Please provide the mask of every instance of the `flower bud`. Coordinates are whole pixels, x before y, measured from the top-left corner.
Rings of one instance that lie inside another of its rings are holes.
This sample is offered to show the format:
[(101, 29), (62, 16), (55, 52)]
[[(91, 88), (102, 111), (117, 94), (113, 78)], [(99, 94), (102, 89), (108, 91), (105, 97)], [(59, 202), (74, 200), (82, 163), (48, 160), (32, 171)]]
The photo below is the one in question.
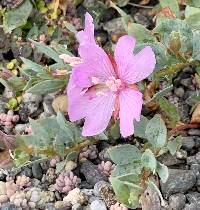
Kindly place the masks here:
[(179, 32), (173, 31), (172, 31), (170, 35), (169, 47), (173, 52), (177, 52), (179, 51), (181, 47), (181, 43), (180, 36)]

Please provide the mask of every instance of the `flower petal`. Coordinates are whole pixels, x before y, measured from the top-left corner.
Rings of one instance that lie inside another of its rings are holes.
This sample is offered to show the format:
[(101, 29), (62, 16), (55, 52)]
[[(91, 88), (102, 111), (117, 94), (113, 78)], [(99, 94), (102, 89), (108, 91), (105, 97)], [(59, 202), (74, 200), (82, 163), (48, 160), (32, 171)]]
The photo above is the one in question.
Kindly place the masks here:
[(76, 85), (74, 82), (72, 77), (71, 77), (68, 84), (67, 88), (68, 104), (68, 114), (71, 122), (84, 118), (86, 116), (86, 112), (85, 108), (87, 107), (87, 102), (88, 102), (86, 97), (85, 97), (81, 94), (82, 90), (82, 88), (77, 86)]
[(128, 36), (124, 36), (119, 39), (119, 40), (116, 47), (115, 54), (115, 59), (118, 67), (118, 71), (121, 79), (125, 82), (131, 84), (138, 82), (144, 79), (150, 75), (153, 71), (155, 67), (156, 62), (155, 55), (151, 48), (151, 47), (148, 46), (141, 50), (138, 54), (134, 55), (133, 54), (133, 49), (135, 44), (135, 40), (132, 37)]
[(79, 45), (83, 45), (87, 43), (88, 43), (96, 45), (95, 39), (94, 36), (94, 28), (93, 19), (91, 15), (87, 12), (85, 16), (85, 26), (84, 30), (81, 31), (76, 34), (76, 37), (78, 41), (81, 44)]
[(85, 66), (86, 65), (91, 76), (96, 77), (102, 80), (106, 80), (110, 77), (114, 75), (115, 75), (113, 67), (108, 57), (108, 56), (103, 49), (96, 45), (88, 44), (84, 45), (81, 45), (79, 48), (79, 53), (84, 62)]
[(115, 100), (115, 96), (111, 92), (104, 96), (99, 96), (91, 100), (91, 101), (88, 105), (88, 111), (83, 128), (82, 135), (85, 136), (91, 136), (99, 134), (103, 132), (106, 128), (107, 127), (112, 115)]
[(122, 90), (119, 96), (120, 108), (119, 116), (120, 120), (120, 132), (123, 137), (127, 137), (133, 134), (134, 132), (134, 127), (133, 122), (134, 120), (139, 121), (141, 113), (143, 101), (141, 92), (126, 88), (128, 89)]
[(134, 57), (133, 52), (135, 46), (136, 40), (132, 37), (127, 35), (123, 35), (125, 36), (120, 37), (117, 43), (115, 50), (114, 56), (118, 67), (118, 71), (119, 75), (123, 75), (124, 73), (124, 68), (133, 58)]
[(73, 80), (77, 86), (84, 88), (86, 87), (90, 87), (92, 85), (91, 76), (92, 76), (90, 67), (89, 67), (85, 64), (79, 64), (81, 65), (77, 65), (73, 67), (72, 75), (70, 76), (74, 79)]

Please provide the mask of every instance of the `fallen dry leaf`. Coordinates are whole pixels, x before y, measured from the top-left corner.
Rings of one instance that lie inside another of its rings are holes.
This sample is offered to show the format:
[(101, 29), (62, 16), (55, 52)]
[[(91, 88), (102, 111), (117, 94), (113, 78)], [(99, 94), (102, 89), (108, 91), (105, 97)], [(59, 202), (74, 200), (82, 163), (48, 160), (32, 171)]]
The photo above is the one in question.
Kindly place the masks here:
[(60, 96), (59, 96), (53, 100), (52, 105), (53, 108), (56, 113), (60, 111), (64, 113), (65, 115), (67, 112), (68, 106), (67, 97), (66, 95), (62, 95)]
[(195, 108), (193, 114), (192, 113), (191, 123), (200, 123), (200, 103), (198, 103)]
[(11, 168), (12, 164), (13, 166), (13, 161), (10, 155), (10, 153), (8, 149), (5, 150), (1, 152), (0, 153), (0, 168), (7, 169)]

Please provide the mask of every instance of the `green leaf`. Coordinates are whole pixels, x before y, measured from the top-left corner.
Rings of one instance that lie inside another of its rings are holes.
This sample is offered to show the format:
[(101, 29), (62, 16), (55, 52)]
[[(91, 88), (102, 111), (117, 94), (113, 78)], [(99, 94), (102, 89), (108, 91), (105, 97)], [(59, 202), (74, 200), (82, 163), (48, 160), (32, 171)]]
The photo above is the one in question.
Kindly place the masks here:
[(116, 178), (110, 178), (110, 181), (112, 185), (113, 189), (115, 193), (115, 195), (117, 198), (117, 199), (120, 203), (127, 204), (129, 203), (128, 200), (130, 196), (130, 191), (129, 189), (123, 182)]
[(156, 158), (155, 157), (153, 153), (150, 149), (146, 149), (144, 153), (142, 154), (141, 161), (144, 167), (148, 169), (149, 169), (154, 172), (156, 168), (157, 164)]
[(59, 63), (63, 63), (63, 60), (59, 58), (59, 54), (49, 47), (44, 44), (34, 41), (30, 39), (30, 40), (38, 50), (40, 53), (43, 53), (47, 56), (53, 59), (54, 60)]
[(28, 59), (24, 58), (21, 57), (21, 59), (24, 63), (25, 65), (26, 63), (27, 68), (32, 70), (38, 73), (44, 73), (44, 69), (43, 66), (40, 65)]
[(177, 0), (161, 0), (160, 3), (160, 4), (162, 8), (169, 7), (171, 10), (176, 16), (177, 17), (181, 16), (180, 15), (180, 12), (179, 5)]
[(198, 8), (187, 6), (185, 10), (185, 21), (190, 25), (195, 28), (200, 28), (200, 8)]
[(158, 162), (157, 163), (157, 169), (156, 170), (163, 184), (164, 183), (167, 181), (167, 180), (169, 176), (169, 174), (167, 166), (165, 166), (165, 165)]
[(26, 24), (28, 18), (32, 11), (32, 5), (29, 0), (25, 0), (22, 4), (14, 9), (11, 10), (6, 12), (4, 15), (3, 22), (3, 26), (5, 33), (10, 33), (15, 29)]
[(176, 152), (177, 151), (181, 148), (182, 144), (182, 137), (181, 136), (177, 136), (175, 139), (173, 136), (172, 140), (171, 138), (167, 145), (167, 149), (168, 148), (171, 155), (174, 155)]
[(180, 119), (180, 116), (178, 111), (175, 105), (169, 102), (166, 98), (163, 97), (159, 99), (159, 103), (161, 111), (162, 111), (169, 120), (172, 127), (175, 127), (178, 121), (179, 123)]
[(139, 150), (136, 146), (128, 144), (124, 144), (126, 145), (119, 145), (112, 148), (108, 151), (110, 157), (114, 163), (121, 165), (132, 163), (134, 161), (140, 160), (141, 156), (141, 154)]
[(192, 30), (191, 28), (185, 21), (177, 19), (167, 19), (163, 21), (154, 29), (154, 32), (158, 33), (161, 39), (161, 42), (165, 44), (167, 46), (169, 46), (170, 37), (169, 35), (173, 32), (178, 32), (180, 36), (181, 46), (180, 52), (185, 52), (192, 49)]
[(15, 167), (20, 167), (27, 163), (30, 159), (30, 155), (21, 150), (17, 149), (14, 151), (14, 163)]
[(26, 81), (20, 77), (18, 77), (14, 75), (7, 80), (9, 84), (15, 92), (20, 91), (22, 91), (26, 84)]
[(164, 122), (161, 117), (160, 115), (156, 114), (148, 123), (146, 129), (145, 134), (148, 139), (149, 143), (150, 142), (154, 148), (161, 148), (165, 145), (167, 137), (167, 129)]
[(55, 92), (65, 87), (66, 83), (64, 80), (54, 79), (52, 80), (46, 80), (38, 83), (32, 87), (27, 90), (27, 92), (29, 92), (35, 94), (44, 95), (46, 94)]
[(197, 30), (193, 32), (193, 51), (192, 56), (194, 60), (200, 60), (200, 38), (199, 40), (200, 34), (200, 30)]
[(115, 169), (112, 172), (112, 177), (124, 176), (122, 175), (127, 174), (133, 173), (138, 175), (141, 174), (142, 168), (143, 168), (140, 162), (136, 163), (138, 162), (134, 162), (129, 164), (123, 165), (116, 165)]
[(147, 43), (152, 42), (152, 43), (156, 42), (156, 39), (147, 28), (143, 26), (143, 25), (135, 23), (129, 23), (128, 26), (128, 35), (135, 37), (137, 41), (137, 43), (141, 42), (142, 43)]
[(149, 121), (147, 118), (142, 115), (141, 114), (141, 118), (139, 122), (135, 122), (134, 125), (134, 136), (137, 137), (141, 138), (146, 139), (145, 130), (146, 132), (146, 127)]

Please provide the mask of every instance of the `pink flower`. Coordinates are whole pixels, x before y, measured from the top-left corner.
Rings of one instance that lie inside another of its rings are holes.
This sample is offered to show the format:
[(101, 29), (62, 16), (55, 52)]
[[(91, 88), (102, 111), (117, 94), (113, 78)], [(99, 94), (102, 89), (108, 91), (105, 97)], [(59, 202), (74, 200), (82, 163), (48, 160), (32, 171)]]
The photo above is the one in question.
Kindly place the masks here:
[(92, 23), (92, 17), (86, 12), (85, 29), (82, 31), (78, 32), (77, 37), (80, 44), (79, 49), (79, 54), (83, 62), (73, 66), (72, 74), (70, 78), (67, 91), (69, 104), (68, 109), (68, 113), (71, 121), (75, 121), (84, 118), (85, 121), (82, 132), (82, 136), (91, 136), (99, 134), (105, 130), (112, 116), (113, 116), (115, 120), (120, 119), (120, 131), (123, 137), (126, 137), (134, 133), (134, 128), (133, 124), (134, 120), (139, 121), (143, 102), (142, 95), (137, 86), (136, 83), (148, 77), (153, 71), (156, 61), (154, 53), (150, 47), (146, 47), (134, 56), (133, 51), (135, 44), (135, 40), (133, 37), (126, 35), (121, 37), (118, 41), (115, 49), (114, 56), (108, 54), (94, 42), (94, 26)]

